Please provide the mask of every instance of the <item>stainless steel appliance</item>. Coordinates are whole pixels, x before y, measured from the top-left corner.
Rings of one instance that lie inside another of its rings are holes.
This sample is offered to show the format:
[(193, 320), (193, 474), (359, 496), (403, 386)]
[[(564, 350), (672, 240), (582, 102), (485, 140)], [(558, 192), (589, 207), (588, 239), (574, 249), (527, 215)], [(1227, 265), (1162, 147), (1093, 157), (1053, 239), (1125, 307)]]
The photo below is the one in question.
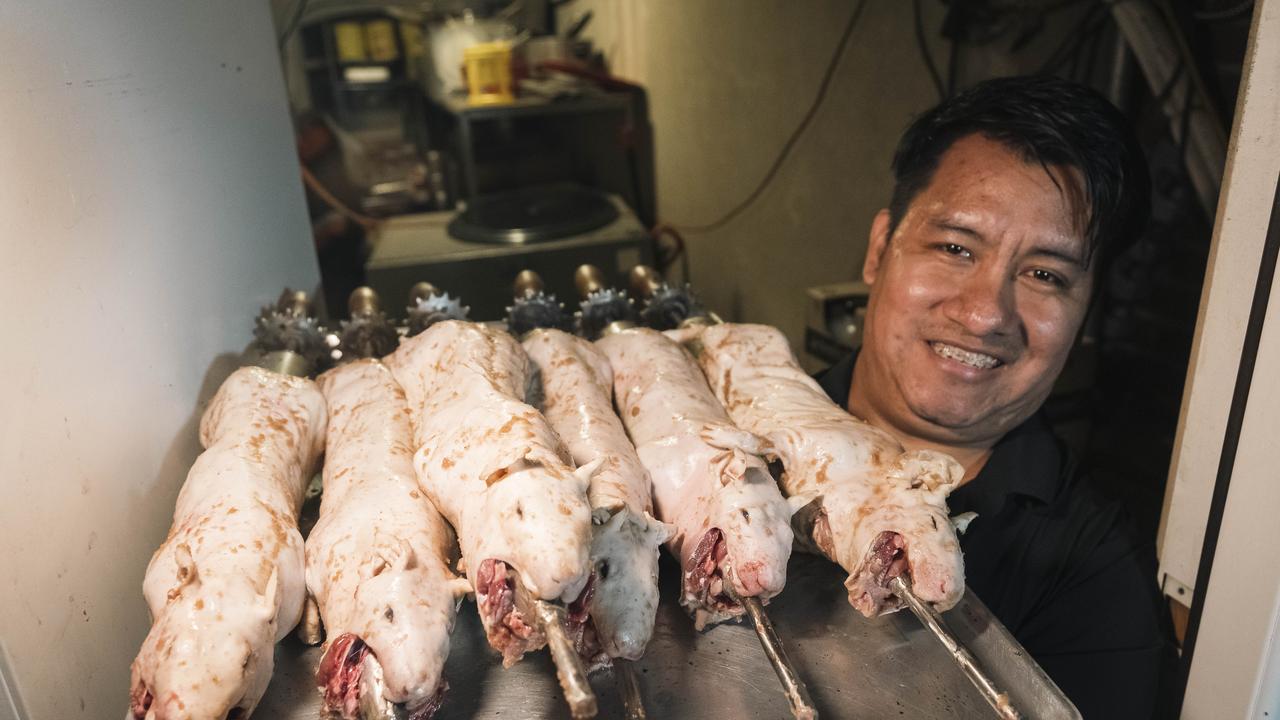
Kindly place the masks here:
[(518, 230), (519, 222), (507, 222), (504, 233), (501, 221), (491, 224), (494, 242), (469, 242), (450, 235), (449, 226), (461, 217), (453, 212), (406, 215), (389, 220), (372, 235), (373, 250), (366, 267), (367, 283), (380, 294), (391, 315), (407, 299), (413, 284), (425, 280), (455, 296), (462, 295), (472, 319), (489, 320), (502, 318), (511, 300), (511, 282), (521, 270), (533, 270), (546, 279), (546, 290), (566, 302), (576, 297), (571, 269), (586, 262), (601, 268), (610, 284), (624, 286), (627, 271), (634, 265), (652, 263), (650, 236), (627, 205), (617, 196), (604, 196), (617, 216), (596, 228), (536, 242), (526, 242)]

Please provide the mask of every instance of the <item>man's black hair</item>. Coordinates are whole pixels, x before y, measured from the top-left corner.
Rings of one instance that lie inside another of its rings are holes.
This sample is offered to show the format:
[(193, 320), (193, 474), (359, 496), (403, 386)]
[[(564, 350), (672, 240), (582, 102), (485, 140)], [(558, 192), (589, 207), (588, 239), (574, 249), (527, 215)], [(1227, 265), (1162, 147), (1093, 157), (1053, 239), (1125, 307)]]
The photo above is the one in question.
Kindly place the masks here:
[(1051, 76), (1026, 76), (991, 79), (948, 99), (916, 119), (903, 135), (893, 157), (894, 188), (889, 207), (891, 235), (914, 198), (929, 184), (944, 154), (958, 139), (977, 134), (1004, 145), (1030, 162), (1076, 168), (1083, 182), (1082, 193), (1088, 204), (1086, 233), (1087, 264), (1100, 252), (1104, 263), (1143, 232), (1150, 212), (1150, 179), (1145, 157), (1128, 120), (1103, 96), (1084, 86)]

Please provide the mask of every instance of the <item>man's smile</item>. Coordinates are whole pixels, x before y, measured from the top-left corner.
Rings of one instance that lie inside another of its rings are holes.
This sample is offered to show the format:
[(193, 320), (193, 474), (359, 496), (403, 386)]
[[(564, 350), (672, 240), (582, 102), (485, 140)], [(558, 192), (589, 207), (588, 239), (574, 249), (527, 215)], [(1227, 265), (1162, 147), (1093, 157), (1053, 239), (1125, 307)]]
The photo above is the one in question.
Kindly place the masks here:
[(991, 370), (1004, 365), (1004, 361), (992, 355), (940, 341), (928, 341), (935, 354), (943, 358), (948, 359), (969, 367), (981, 370)]

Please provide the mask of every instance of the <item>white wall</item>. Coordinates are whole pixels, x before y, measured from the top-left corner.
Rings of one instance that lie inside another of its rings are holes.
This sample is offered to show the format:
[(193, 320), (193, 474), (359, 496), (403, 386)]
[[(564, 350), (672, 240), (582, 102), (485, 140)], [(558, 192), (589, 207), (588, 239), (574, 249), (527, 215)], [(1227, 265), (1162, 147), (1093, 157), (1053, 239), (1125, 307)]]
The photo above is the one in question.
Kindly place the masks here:
[(287, 284), (311, 288), (318, 281), (267, 4), (251, 0), (120, 0), (45, 0), (0, 3), (0, 34), (6, 57), (0, 64), (0, 303), (5, 317), (0, 367), (0, 640), (9, 655), (32, 720), (119, 717), (127, 706), (129, 664), (149, 624), (140, 586), (147, 559), (166, 533), (176, 493), (198, 448), (194, 430), (199, 407), (229, 370), (226, 354), (237, 352), (249, 341), (253, 313)]

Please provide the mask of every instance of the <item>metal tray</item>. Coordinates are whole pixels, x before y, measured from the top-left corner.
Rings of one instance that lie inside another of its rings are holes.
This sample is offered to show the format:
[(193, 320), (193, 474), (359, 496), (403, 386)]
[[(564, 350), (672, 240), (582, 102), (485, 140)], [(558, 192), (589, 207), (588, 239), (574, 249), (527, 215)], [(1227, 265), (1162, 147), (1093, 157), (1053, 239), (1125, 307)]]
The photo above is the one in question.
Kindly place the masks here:
[[(787, 589), (766, 608), (824, 720), (855, 718), (992, 718), (994, 713), (939, 644), (908, 611), (866, 620), (847, 604), (841, 569), (824, 559), (797, 553), (790, 563)], [(661, 570), (662, 596), (655, 632), (645, 657), (635, 664), (648, 716), (654, 720), (783, 719), (791, 717), (779, 683), (749, 625), (721, 625), (699, 634), (676, 601), (679, 570), (674, 561), (665, 556)], [(503, 670), (496, 654), (487, 647), (474, 605), (467, 602), (461, 608), (445, 673), (452, 686), (438, 720), (569, 718), (548, 653), (532, 653), (514, 667)], [(973, 594), (967, 592), (959, 605), (943, 616), (952, 630), (1007, 693), (1026, 718), (1080, 718), (1078, 711)], [(320, 649), (306, 647), (291, 637), (276, 648), (276, 674), (254, 717), (285, 720), (311, 720), (320, 716), (320, 697), (313, 680)], [(624, 718), (621, 702), (610, 670), (592, 676), (602, 718)]]

